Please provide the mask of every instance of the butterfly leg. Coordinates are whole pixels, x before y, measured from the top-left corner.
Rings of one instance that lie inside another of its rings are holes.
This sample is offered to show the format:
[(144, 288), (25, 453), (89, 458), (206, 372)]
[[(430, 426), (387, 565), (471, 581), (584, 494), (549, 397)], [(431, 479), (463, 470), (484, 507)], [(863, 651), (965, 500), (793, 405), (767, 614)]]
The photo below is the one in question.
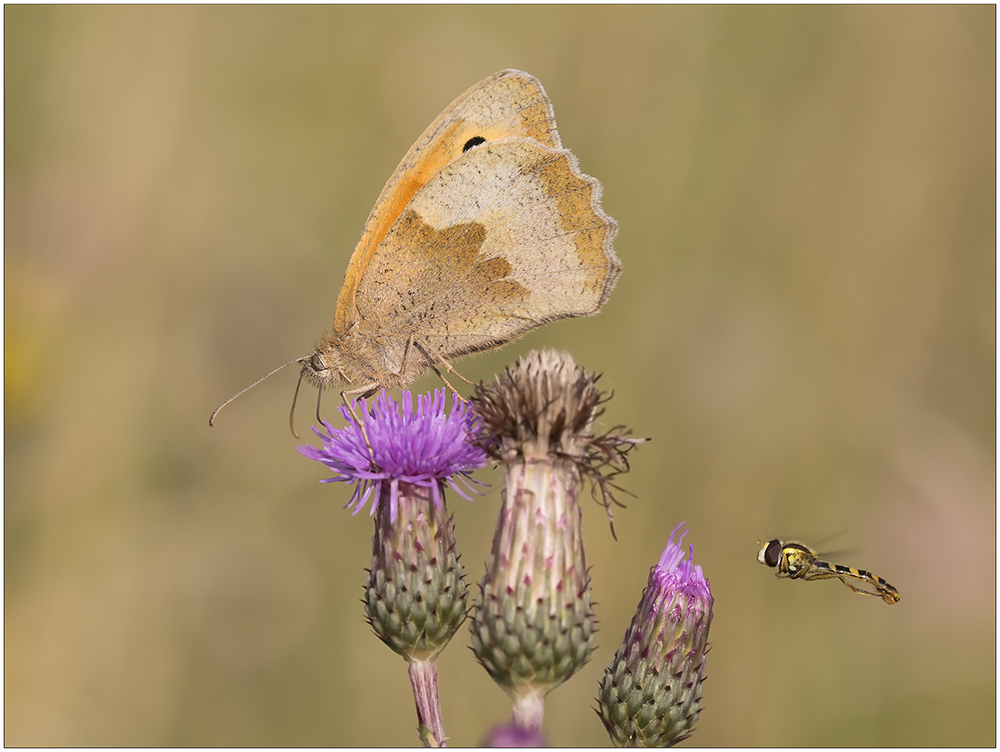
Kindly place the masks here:
[(460, 398), (458, 399), (464, 400), (464, 398), (452, 384), (445, 378), (443, 374), (439, 371), (437, 366), (431, 366), (432, 369), (445, 385), (449, 389), (455, 394)]
[[(420, 343), (420, 348), (430, 355), (449, 372), (470, 386), (475, 386), (475, 383), (467, 379), (452, 366), (448, 360), (443, 357), (440, 353), (428, 343), (425, 341)], [(461, 397), (457, 390), (447, 381), (437, 368), (432, 366), (432, 367), (441, 379), (453, 392)]]
[(344, 404), (350, 413), (354, 421), (360, 428), (367, 447), (370, 458), (374, 466), (374, 456), (372, 446), (367, 434), (364, 423), (357, 414), (352, 403), (348, 398), (357, 396), (368, 397), (378, 388), (379, 384), (369, 384), (364, 386), (349, 390), (345, 390), (341, 392), (341, 397)]
[[(471, 383), (455, 371), (447, 361), (436, 351), (426, 343), (417, 343), (415, 339), (415, 334), (412, 332), (407, 341), (398, 375), (402, 377), (406, 374), (412, 349), (416, 347), (428, 361), (436, 360), (461, 378), (467, 383)], [(430, 366), (446, 386), (450, 390), (461, 398), (463, 396), (444, 377), (435, 365)]]
[(471, 381), (466, 378), (451, 365), (447, 360), (441, 359), (441, 364), (445, 366), (445, 368), (455, 376), (467, 384), (471, 386), (475, 386), (475, 382)]
[(456, 371), (442, 355), (425, 341), (417, 343), (412, 333), (406, 345), (400, 370), (401, 375), (406, 373), (411, 348), (415, 347), (430, 361), (437, 361), (439, 365), (430, 365), (432, 369), (450, 391), (457, 395), (461, 399), (465, 400), (459, 391), (446, 379), (437, 366), (442, 365), (449, 371), (467, 384), (474, 386), (474, 384)]

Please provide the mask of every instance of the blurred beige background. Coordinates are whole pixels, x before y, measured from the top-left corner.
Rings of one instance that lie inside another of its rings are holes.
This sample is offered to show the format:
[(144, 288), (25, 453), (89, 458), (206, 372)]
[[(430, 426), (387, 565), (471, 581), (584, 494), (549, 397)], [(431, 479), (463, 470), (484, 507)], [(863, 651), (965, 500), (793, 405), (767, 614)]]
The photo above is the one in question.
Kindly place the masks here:
[[(637, 451), (624, 485), (637, 495), (617, 515), (618, 543), (611, 540), (602, 510), (586, 498), (587, 541), (601, 631), (593, 662), (549, 697), (545, 730), (555, 745), (608, 745), (592, 699), (670, 531), (682, 518), (717, 600), (702, 720), (689, 745), (994, 745), (996, 700), (995, 343), (995, 9), (991, 7), (679, 8), (647, 7), (5, 7), (5, 742), (10, 745), (415, 745), (414, 712), (403, 663), (369, 633), (358, 602), (370, 553), (371, 521), (342, 510), (348, 490), (318, 483), (325, 469), (300, 457), (285, 421), (297, 374), (287, 369), (231, 404), (211, 430), (206, 420), (213, 407), (275, 366), (307, 352), (329, 325), (348, 257), (380, 188), (411, 143), (456, 95), (498, 69), (516, 66), (539, 77), (552, 99), (563, 141), (605, 188), (604, 208), (619, 221), (624, 276), (599, 317), (555, 323), (496, 353), (460, 362), (465, 376), (486, 379), (532, 347), (564, 347), (615, 391), (603, 425), (626, 424), (654, 440)], [(836, 561), (880, 573), (903, 593), (897, 606), (853, 595), (839, 583), (785, 583), (756, 562), (757, 540), (776, 535), (854, 551)], [(464, 628), (440, 661), (444, 720), (454, 745), (472, 745), (509, 714), (509, 703), (471, 656)], [(474, 503), (450, 497), (470, 583), (481, 577), (499, 504), (496, 490)], [(311, 424), (314, 391), (300, 399), (299, 426)]]

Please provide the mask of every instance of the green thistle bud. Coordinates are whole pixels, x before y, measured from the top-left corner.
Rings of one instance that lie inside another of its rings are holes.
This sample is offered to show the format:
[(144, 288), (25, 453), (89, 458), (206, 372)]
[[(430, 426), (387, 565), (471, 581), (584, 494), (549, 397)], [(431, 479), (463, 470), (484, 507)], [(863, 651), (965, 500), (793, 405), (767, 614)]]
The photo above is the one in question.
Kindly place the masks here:
[(648, 584), (622, 643), (601, 680), (597, 711), (616, 746), (671, 746), (689, 736), (699, 716), (713, 603), (708, 580), (704, 578), (701, 567), (693, 564), (693, 547), (687, 562), (680, 546), (686, 530), (676, 545), (673, 538), (684, 522), (672, 532), (658, 564), (651, 571)]
[(621, 435), (594, 437), (592, 427), (602, 397), (592, 376), (577, 366), (569, 355), (549, 350), (522, 358), (489, 387), (480, 387), (472, 401), (490, 440), (486, 450), (505, 466), (503, 501), (491, 556), (470, 623), (473, 652), (490, 675), (514, 700), (514, 723), (525, 729), (540, 729), (544, 695), (573, 675), (588, 661), (594, 648), (595, 622), (583, 543), (582, 510), (578, 503), (583, 476), (594, 478), (604, 494), (605, 506), (610, 507), (609, 476), (601, 475), (601, 466), (627, 467), (623, 455), (637, 441)]
[[(390, 521), (390, 504), (386, 498), (378, 504), (375, 518), (376, 532), (372, 540), (373, 556), (364, 598), (366, 616), (375, 633), (388, 647), (409, 660), (433, 658), (445, 647), (465, 619), (467, 607), (467, 589), (462, 566), (455, 548), (452, 520), (447, 517), (443, 500), (440, 510), (433, 502), (431, 490), (400, 482), (396, 520)], [(390, 491), (383, 487), (383, 495)]]

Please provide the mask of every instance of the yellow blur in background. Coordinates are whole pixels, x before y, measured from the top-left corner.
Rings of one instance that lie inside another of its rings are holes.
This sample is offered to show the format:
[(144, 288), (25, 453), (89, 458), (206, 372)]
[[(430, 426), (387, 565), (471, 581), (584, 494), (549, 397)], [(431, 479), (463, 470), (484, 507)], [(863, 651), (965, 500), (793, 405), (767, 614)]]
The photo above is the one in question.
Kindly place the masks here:
[[(588, 553), (601, 632), (591, 664), (548, 697), (545, 731), (552, 745), (607, 746), (593, 696), (671, 530), (683, 519), (716, 599), (702, 717), (689, 745), (995, 745), (996, 692), (995, 349), (995, 7), (5, 7), (5, 742), (9, 745), (416, 745), (415, 716), (404, 664), (369, 632), (359, 600), (370, 556), (371, 520), (343, 511), (350, 489), (317, 483), (328, 472), (297, 454), (285, 420), (297, 374), (289, 368), (231, 404), (210, 430), (206, 418), (217, 404), (275, 366), (308, 352), (328, 326), (350, 253), (382, 185), (412, 142), (453, 98), (486, 75), (511, 66), (538, 76), (553, 101), (562, 141), (604, 186), (604, 208), (620, 225), (621, 280), (599, 317), (553, 323), (498, 352), (459, 362), (465, 377), (486, 380), (533, 347), (565, 348), (616, 394), (601, 421), (653, 438), (634, 453), (613, 541), (600, 508), (584, 496)], [(880, 574), (902, 592), (898, 606), (854, 595), (840, 584), (779, 581), (755, 560), (758, 539), (791, 536), (819, 546), (830, 533), (854, 554), (833, 561)], [(474, 745), (509, 715), (509, 702), (473, 659), (464, 627), (439, 661), (443, 714), (451, 745)], [(481, 578), (499, 505), (496, 472), (484, 471), (494, 488), (484, 499), (449, 498), (471, 586)], [(312, 392), (302, 392), (297, 424), (313, 423)], [(439, 386), (426, 376), (414, 390)]]

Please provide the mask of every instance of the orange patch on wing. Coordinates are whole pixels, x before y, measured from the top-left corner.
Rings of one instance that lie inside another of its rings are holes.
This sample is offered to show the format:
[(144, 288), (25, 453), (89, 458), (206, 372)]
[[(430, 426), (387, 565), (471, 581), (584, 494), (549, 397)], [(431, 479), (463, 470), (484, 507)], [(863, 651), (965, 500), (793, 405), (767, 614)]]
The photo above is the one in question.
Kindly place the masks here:
[(449, 147), (455, 140), (455, 132), (462, 128), (464, 121), (458, 120), (442, 136), (443, 143), (429, 149), (407, 170), (405, 179), (401, 180), (390, 194), (386, 196), (376, 205), (351, 258), (340, 295), (335, 316), (335, 329), (342, 333), (351, 317), (350, 309), (354, 304), (359, 281), (365, 272), (375, 250), (409, 204), (415, 194), (441, 169), (457, 157)]

